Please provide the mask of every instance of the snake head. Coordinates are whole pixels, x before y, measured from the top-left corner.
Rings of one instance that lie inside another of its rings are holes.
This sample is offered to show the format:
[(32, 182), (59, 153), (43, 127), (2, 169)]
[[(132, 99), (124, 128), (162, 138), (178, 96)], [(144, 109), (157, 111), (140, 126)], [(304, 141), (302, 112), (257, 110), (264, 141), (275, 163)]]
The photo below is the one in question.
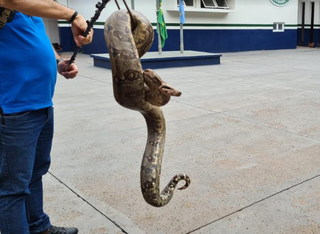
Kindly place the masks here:
[(165, 85), (161, 85), (159, 88), (160, 92), (161, 92), (169, 96), (177, 96), (177, 97), (181, 96), (182, 93), (179, 91), (175, 89), (169, 85), (167, 84), (163, 84)]
[(143, 74), (144, 80), (147, 86), (152, 90), (157, 90), (163, 94), (167, 96), (181, 96), (181, 92), (177, 90), (162, 80), (158, 74), (152, 70), (150, 69), (146, 69)]

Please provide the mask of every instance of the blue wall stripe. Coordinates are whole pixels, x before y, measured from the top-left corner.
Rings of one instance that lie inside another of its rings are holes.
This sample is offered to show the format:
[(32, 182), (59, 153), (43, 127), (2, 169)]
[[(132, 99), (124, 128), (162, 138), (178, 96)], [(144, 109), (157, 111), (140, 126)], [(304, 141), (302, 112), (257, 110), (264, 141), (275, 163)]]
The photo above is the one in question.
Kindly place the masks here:
[[(261, 50), (288, 49), (295, 49), (299, 39), (298, 29), (289, 29), (282, 32), (274, 32), (271, 30), (261, 30), (256, 29), (246, 30), (235, 29), (213, 30), (192, 30), (184, 29), (184, 44), (185, 50), (192, 50), (210, 52), (216, 53)], [(100, 53), (107, 53), (107, 49), (104, 40), (103, 29), (95, 29), (94, 39), (92, 43), (83, 47), (83, 53), (87, 54)], [(60, 40), (63, 51), (73, 51), (76, 47), (69, 27), (60, 27)], [(166, 40), (166, 44), (162, 51), (180, 51), (180, 34), (179, 30), (168, 30), (169, 38)], [(150, 51), (157, 51), (158, 47), (157, 36), (155, 36), (155, 39)], [(319, 33), (315, 31), (315, 38), (319, 38)]]

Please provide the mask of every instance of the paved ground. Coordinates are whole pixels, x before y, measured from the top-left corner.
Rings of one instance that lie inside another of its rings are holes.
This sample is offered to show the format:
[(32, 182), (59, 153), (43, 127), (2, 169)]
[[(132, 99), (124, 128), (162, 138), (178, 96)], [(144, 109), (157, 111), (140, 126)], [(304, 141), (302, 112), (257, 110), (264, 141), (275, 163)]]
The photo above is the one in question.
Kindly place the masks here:
[(58, 79), (55, 100), (56, 129), (50, 173), (45, 176), (45, 205), (54, 225), (78, 226), (81, 234), (132, 233), (163, 234), (207, 233), (220, 234), (271, 234), (320, 233), (320, 64), (320, 49), (300, 48), (295, 50), (264, 51), (223, 54), (221, 65), (156, 70), (163, 79), (184, 93), (181, 97), (175, 98), (163, 109), (167, 122), (167, 140), (162, 166), (161, 189), (175, 173), (187, 173), (193, 181), (188, 189), (176, 192), (171, 202), (163, 208), (153, 208), (145, 203), (140, 191), (139, 176), (140, 165), (146, 141), (146, 127), (142, 114), (122, 108), (114, 100), (112, 90), (111, 71), (93, 67), (91, 58), (87, 55), (79, 55), (76, 60), (81, 74), (74, 80)]

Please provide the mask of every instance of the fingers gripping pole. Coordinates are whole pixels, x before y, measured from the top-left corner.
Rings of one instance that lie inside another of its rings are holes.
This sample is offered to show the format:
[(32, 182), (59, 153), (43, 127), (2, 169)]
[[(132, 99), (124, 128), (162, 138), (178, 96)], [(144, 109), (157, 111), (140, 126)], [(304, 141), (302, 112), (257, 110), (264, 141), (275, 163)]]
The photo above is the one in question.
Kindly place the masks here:
[[(111, 0), (102, 0), (102, 3), (98, 2), (96, 5), (97, 10), (96, 10), (94, 15), (89, 22), (88, 20), (87, 23), (88, 25), (83, 35), (85, 38), (89, 33), (90, 31), (93, 27), (94, 23), (96, 22), (100, 15), (102, 11), (105, 8), (106, 4)], [(69, 61), (67, 68), (66, 67), (65, 71), (68, 71), (69, 68), (72, 63), (74, 62), (78, 52), (80, 51), (81, 47), (79, 46), (78, 45), (72, 56), (70, 60)]]

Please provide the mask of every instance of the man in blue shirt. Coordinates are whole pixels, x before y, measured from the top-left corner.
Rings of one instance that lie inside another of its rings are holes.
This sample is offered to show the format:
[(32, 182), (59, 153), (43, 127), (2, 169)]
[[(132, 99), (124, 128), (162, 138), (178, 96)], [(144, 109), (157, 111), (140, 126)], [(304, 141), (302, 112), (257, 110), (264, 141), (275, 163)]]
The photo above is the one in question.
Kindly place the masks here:
[(33, 234), (37, 233), (46, 234), (75, 234), (79, 231), (75, 228), (62, 228), (51, 225), (49, 217), (43, 210), (43, 199), (42, 176), (48, 171), (50, 163), (50, 155), (53, 133), (53, 112), (52, 101), (56, 80), (57, 71), (66, 78), (73, 78), (77, 75), (78, 69), (74, 64), (65, 72), (69, 60), (62, 60), (53, 48), (49, 39), (46, 34), (44, 25), (40, 17), (68, 20), (71, 24), (75, 42), (79, 46), (92, 42), (93, 30), (85, 39), (82, 35), (87, 26), (85, 19), (75, 11), (51, 0), (0, 0), (0, 117), (0, 229), (2, 234)]

